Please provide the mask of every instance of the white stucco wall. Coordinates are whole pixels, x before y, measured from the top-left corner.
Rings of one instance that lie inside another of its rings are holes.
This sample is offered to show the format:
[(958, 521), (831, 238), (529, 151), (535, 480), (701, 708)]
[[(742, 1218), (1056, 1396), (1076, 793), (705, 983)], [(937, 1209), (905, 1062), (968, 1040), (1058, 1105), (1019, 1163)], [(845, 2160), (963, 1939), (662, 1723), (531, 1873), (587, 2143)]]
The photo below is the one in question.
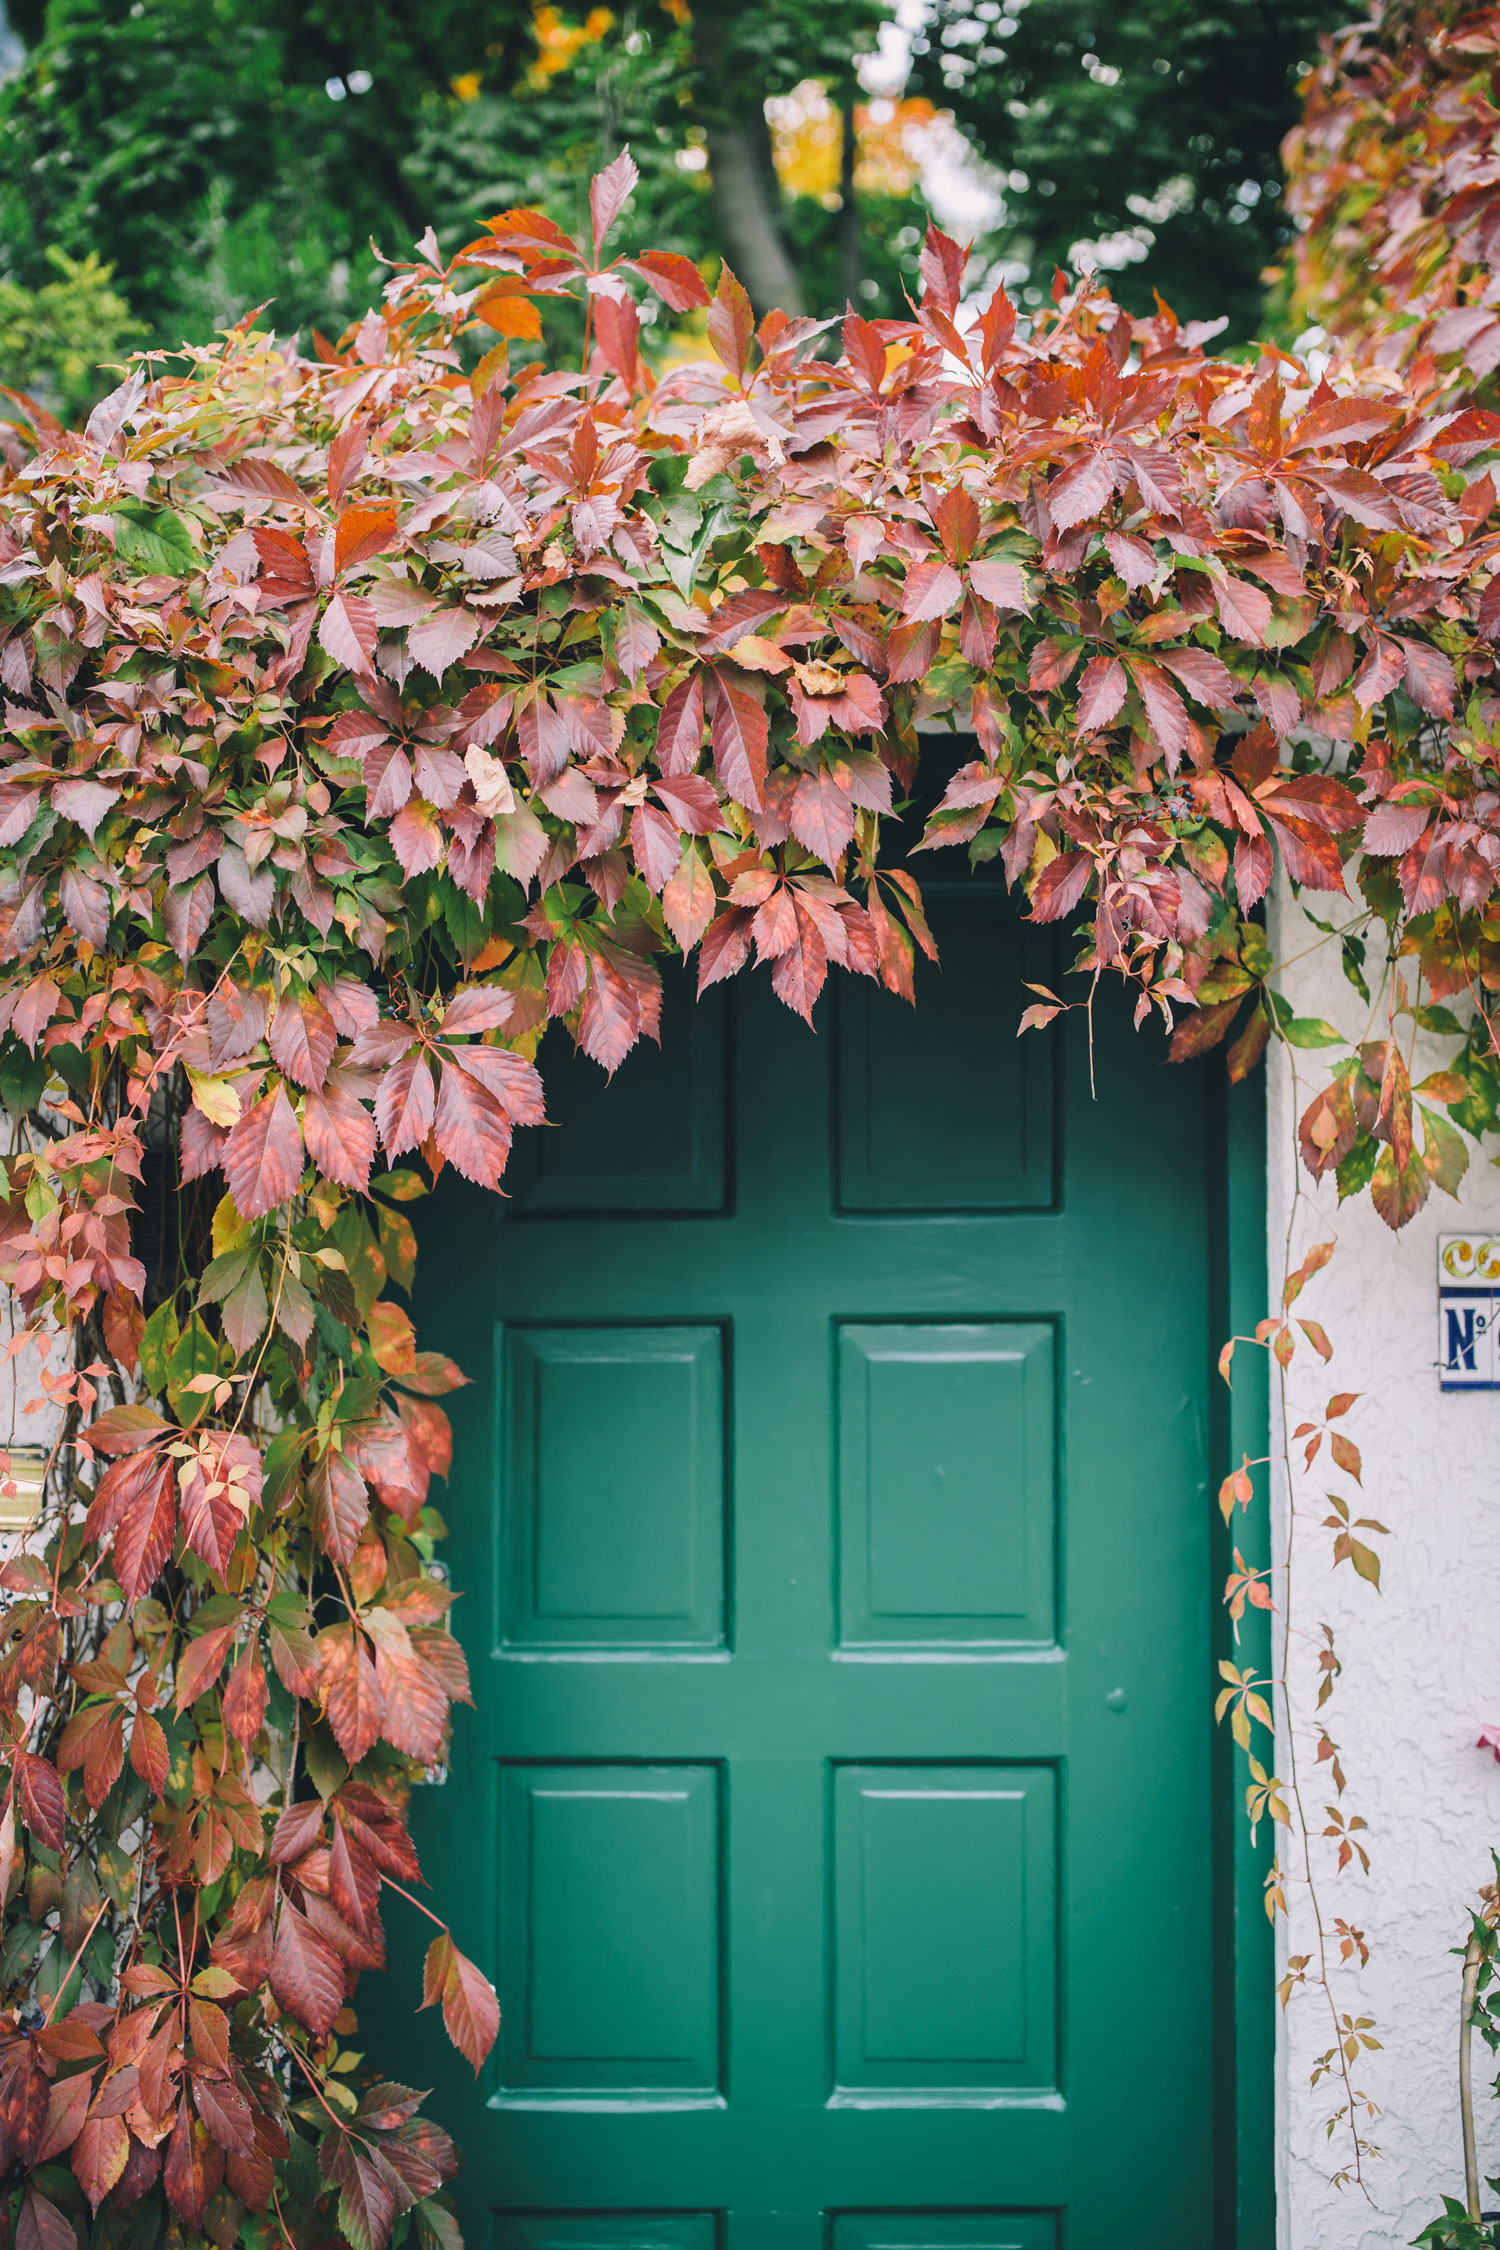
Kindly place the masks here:
[[(1320, 1412), (1335, 1390), (1363, 1394), (1343, 1425), (1364, 1453), (1363, 1495), (1322, 1456), (1296, 1483), (1291, 1672), (1304, 1803), (1320, 1830), (1334, 1790), (1315, 1757), (1317, 1657), (1322, 1622), (1333, 1625), (1344, 1670), (1324, 1717), (1348, 1775), (1343, 1807), (1367, 1819), (1371, 1872), (1334, 1874), (1336, 1846), (1318, 1839), (1313, 1850), (1325, 1923), (1340, 1915), (1365, 1930), (1371, 1958), (1362, 1973), (1339, 1966), (1333, 1979), (1340, 2011), (1373, 2015), (1382, 2050), (1362, 2056), (1354, 2078), (1383, 2108), (1369, 2135), (1384, 2153), (1368, 2167), (1369, 2197), (1329, 2182), (1347, 2152), (1347, 2133), (1325, 2136), (1332, 2080), (1309, 2088), (1310, 2068), (1332, 2039), (1326, 1999), (1312, 1991), (1296, 1997), (1282, 2020), (1277, 2069), (1280, 2240), (1287, 2250), (1375, 2250), (1406, 2243), (1463, 2186), (1455, 2079), (1460, 1968), (1449, 1949), (1463, 1941), (1476, 1888), (1491, 1877), (1490, 1845), (1500, 1846), (1500, 1766), (1474, 1745), (1479, 1724), (1500, 1719), (1500, 1393), (1442, 1394), (1436, 1367), (1436, 1236), (1472, 1225), (1500, 1230), (1500, 1171), (1477, 1155), (1459, 1203), (1435, 1191), (1420, 1216), (1394, 1238), (1365, 1199), (1339, 1208), (1331, 1181), (1318, 1189), (1296, 1163), (1295, 1120), (1323, 1079), (1321, 1055), (1274, 1052), (1270, 1078), (1269, 1263), (1278, 1290), (1290, 1223), (1294, 1266), (1311, 1243), (1336, 1235), (1339, 1250), (1295, 1308), (1322, 1322), (1335, 1347), (1329, 1367), (1300, 1350), (1288, 1384), (1292, 1423)], [(1272, 945), (1282, 961), (1317, 946), (1282, 979), (1295, 1008), (1362, 1037), (1368, 1012), (1341, 972), (1337, 953), (1288, 901), (1273, 908)], [(1319, 1528), (1332, 1489), (1387, 1525), (1380, 1593), (1330, 1562), (1331, 1534)], [(1314, 1951), (1305, 1890), (1289, 1883), (1290, 1927), (1281, 1926), (1281, 1955)], [(1500, 2175), (1500, 2102), (1479, 2094), (1481, 2167)], [(1286, 1552), (1285, 1481), (1274, 1497), (1278, 1557)], [(1479, 2046), (1475, 2072), (1483, 2089), (1495, 2072)], [(1288, 1745), (1281, 1741), (1276, 1771), (1288, 1775)]]

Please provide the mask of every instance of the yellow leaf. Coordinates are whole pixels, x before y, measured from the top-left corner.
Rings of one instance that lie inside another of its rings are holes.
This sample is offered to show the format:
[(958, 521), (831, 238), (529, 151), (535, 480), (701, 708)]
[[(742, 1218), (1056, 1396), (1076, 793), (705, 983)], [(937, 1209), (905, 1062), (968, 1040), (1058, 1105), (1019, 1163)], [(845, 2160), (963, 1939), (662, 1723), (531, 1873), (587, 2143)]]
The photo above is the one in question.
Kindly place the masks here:
[(241, 1106), (238, 1090), (231, 1078), (200, 1073), (189, 1068), (187, 1073), (192, 1089), (193, 1104), (213, 1125), (228, 1128), (240, 1122)]
[(216, 1258), (241, 1248), (249, 1241), (252, 1231), (250, 1223), (242, 1219), (234, 1203), (232, 1195), (226, 1192), (215, 1209), (212, 1221), (212, 1250)]

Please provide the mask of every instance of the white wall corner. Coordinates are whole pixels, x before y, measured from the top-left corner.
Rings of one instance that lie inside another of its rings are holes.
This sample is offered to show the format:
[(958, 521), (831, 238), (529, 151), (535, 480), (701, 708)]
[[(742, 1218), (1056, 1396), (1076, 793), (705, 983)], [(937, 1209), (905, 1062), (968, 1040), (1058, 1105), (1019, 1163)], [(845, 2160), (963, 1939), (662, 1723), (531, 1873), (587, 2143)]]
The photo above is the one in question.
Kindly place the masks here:
[[(1437, 1236), (1466, 1227), (1500, 1230), (1500, 1173), (1476, 1148), (1458, 1201), (1435, 1190), (1414, 1222), (1394, 1236), (1363, 1196), (1339, 1207), (1332, 1181), (1316, 1186), (1297, 1162), (1296, 1123), (1332, 1058), (1273, 1046), (1270, 1058), (1268, 1220), (1272, 1292), (1308, 1246), (1333, 1235), (1339, 1248), (1295, 1308), (1322, 1323), (1335, 1347), (1328, 1367), (1301, 1348), (1287, 1380), (1291, 1425), (1320, 1416), (1332, 1392), (1361, 1393), (1343, 1426), (1364, 1455), (1363, 1492), (1332, 1468), (1325, 1445), (1311, 1472), (1295, 1476), (1296, 1522), (1289, 1587), (1293, 1729), (1339, 2011), (1373, 2016), (1381, 2050), (1363, 2055), (1354, 2077), (1384, 2111), (1369, 2133), (1383, 2154), (1367, 2168), (1368, 2195), (1330, 2183), (1348, 2148), (1347, 2132), (1325, 2135), (1333, 2081), (1308, 2084), (1315, 2059), (1333, 2042), (1326, 1997), (1306, 1990), (1280, 2018), (1276, 2071), (1279, 2239), (1285, 2250), (1386, 2250), (1409, 2241), (1463, 2187), (1456, 2082), (1459, 1965), (1449, 1949), (1463, 1941), (1478, 1886), (1494, 1877), (1489, 1849), (1500, 1846), (1500, 1765), (1475, 1745), (1479, 1725), (1500, 1717), (1500, 1392), (1444, 1393), (1438, 1384)], [(1339, 954), (1283, 891), (1271, 901), (1271, 941), (1293, 1009), (1362, 1038), (1370, 1012), (1342, 973)], [(1371, 1871), (1335, 1873), (1337, 1847), (1318, 1836), (1335, 1795), (1327, 1765), (1316, 1764), (1318, 1655), (1324, 1621), (1334, 1628), (1343, 1671), (1323, 1715), (1348, 1777), (1342, 1807), (1367, 1819)], [(1320, 1527), (1332, 1490), (1386, 1525), (1381, 1592), (1331, 1562), (1332, 1534)], [(1500, 2175), (1500, 2115), (1481, 2046), (1476, 2056), (1481, 2168)], [(1305, 1887), (1289, 1880), (1290, 1919), (1279, 1926), (1279, 1957), (1316, 1951)], [(1364, 1971), (1338, 1962), (1337, 1917), (1365, 1931), (1371, 1956)], [(1286, 1556), (1288, 1514), (1284, 1474), (1272, 1488), (1276, 1560)], [(1438, 1042), (1419, 1039), (1413, 1079), (1444, 1059)], [(1315, 900), (1322, 919), (1352, 920), (1342, 901)], [(1282, 1731), (1275, 1770), (1289, 1779), (1290, 1748)], [(1275, 1839), (1294, 1877), (1297, 1863), (1280, 1829)]]

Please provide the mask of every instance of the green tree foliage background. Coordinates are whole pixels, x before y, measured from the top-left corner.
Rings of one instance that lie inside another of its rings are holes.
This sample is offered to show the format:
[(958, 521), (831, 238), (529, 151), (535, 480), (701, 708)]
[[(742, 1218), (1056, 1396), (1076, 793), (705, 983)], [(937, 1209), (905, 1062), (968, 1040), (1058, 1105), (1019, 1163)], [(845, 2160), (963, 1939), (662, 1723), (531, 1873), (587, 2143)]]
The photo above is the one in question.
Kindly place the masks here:
[[(336, 333), (369, 302), (381, 273), (370, 246), (400, 257), (429, 220), (449, 250), (496, 209), (533, 202), (576, 225), (590, 175), (628, 139), (643, 173), (635, 214), (643, 238), (707, 262), (727, 254), (759, 303), (894, 314), (913, 280), (925, 214), (915, 193), (854, 193), (848, 160), (833, 194), (786, 194), (775, 174), (764, 103), (812, 79), (826, 88), (847, 133), (861, 61), (877, 48), (892, 0), (646, 0), (588, 11), (515, 0), (11, 0), (26, 58), (0, 94), (0, 380), (35, 389), (59, 411), (76, 411), (108, 383), (97, 367), (138, 344), (202, 340), (268, 299), (278, 328)], [(1080, 242), (1097, 245), (1126, 303), (1144, 310), (1154, 284), (1186, 319), (1228, 315), (1231, 339), (1250, 336), (1262, 314), (1264, 274), (1290, 233), (1279, 207), (1278, 141), (1294, 117), (1296, 79), (1342, 11), (1328, 0), (933, 0), (913, 36), (908, 92), (952, 113), (996, 191), (998, 219), (980, 248), (1037, 299)]]

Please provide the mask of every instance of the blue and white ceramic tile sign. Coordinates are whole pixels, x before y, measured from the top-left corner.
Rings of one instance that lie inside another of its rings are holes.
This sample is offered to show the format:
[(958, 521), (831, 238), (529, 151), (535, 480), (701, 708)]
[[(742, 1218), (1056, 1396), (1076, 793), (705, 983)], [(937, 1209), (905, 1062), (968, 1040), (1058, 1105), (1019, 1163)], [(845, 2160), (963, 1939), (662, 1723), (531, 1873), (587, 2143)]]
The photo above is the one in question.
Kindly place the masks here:
[(1438, 1311), (1440, 1384), (1444, 1390), (1500, 1390), (1500, 1235), (1447, 1234), (1439, 1236)]

